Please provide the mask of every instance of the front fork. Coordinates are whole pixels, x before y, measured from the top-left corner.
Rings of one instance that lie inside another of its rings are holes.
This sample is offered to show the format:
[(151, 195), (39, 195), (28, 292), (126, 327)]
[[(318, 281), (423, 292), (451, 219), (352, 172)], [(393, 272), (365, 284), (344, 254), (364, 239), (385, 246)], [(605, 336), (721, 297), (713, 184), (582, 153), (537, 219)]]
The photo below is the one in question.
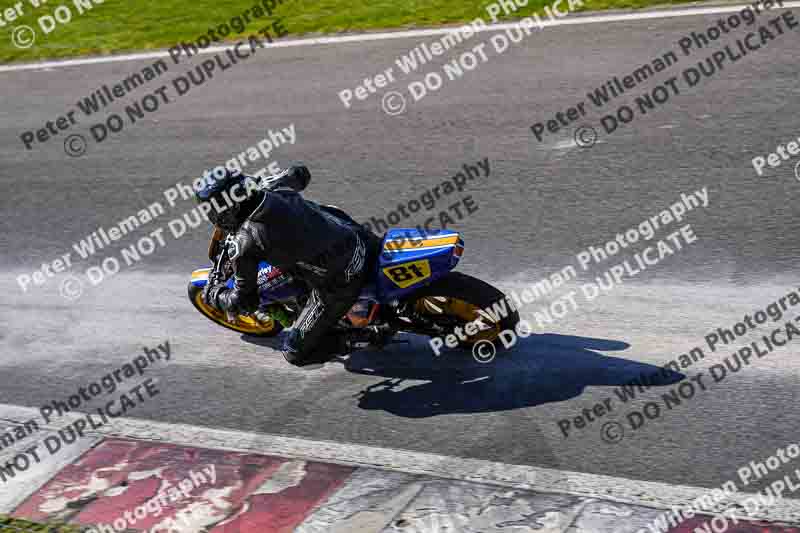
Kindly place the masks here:
[[(215, 226), (209, 245), (208, 250), (209, 259), (214, 263), (208, 277), (207, 283), (210, 285), (216, 285), (220, 279), (224, 277), (224, 269), (227, 259), (227, 246), (220, 246), (224, 239), (225, 243), (232, 236), (226, 235), (224, 231)], [(237, 319), (236, 315), (229, 311), (225, 311), (226, 317), (229, 322), (236, 323)]]
[(225, 235), (224, 231), (214, 225), (214, 231), (211, 237), (208, 248), (208, 256), (210, 261), (214, 262), (218, 254), (219, 250), (219, 243), (221, 242)]

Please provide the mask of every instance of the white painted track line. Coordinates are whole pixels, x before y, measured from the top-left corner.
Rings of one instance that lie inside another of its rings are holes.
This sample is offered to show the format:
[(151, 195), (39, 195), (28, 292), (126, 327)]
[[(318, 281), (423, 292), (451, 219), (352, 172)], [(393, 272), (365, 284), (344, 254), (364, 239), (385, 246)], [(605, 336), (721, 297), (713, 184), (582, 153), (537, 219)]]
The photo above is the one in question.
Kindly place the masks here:
[[(562, 19), (542, 22), (542, 26), (547, 27), (673, 18), (678, 17), (723, 14), (739, 11), (749, 4), (650, 10), (641, 12), (595, 15), (573, 15)], [(426, 37), (447, 34), (460, 26), (455, 26), (415, 30), (368, 33), (352, 35), (284, 40), (265, 45), (268, 48), (280, 48), (321, 45), (331, 45), (395, 39)], [(165, 58), (171, 57), (165, 49), (153, 52), (82, 58), (78, 59), (0, 66), (0, 72), (11, 72), (44, 69), (54, 69), (75, 66)], [(486, 28), (478, 29), (478, 33), (502, 31), (516, 26), (516, 22), (490, 24)], [(213, 54), (225, 51), (229, 46), (215, 46), (200, 50), (198, 54)], [(800, 7), (800, 1), (783, 2), (784, 9)]]
[[(297, 438), (118, 417), (88, 439), (94, 444), (96, 435), (123, 437), (189, 446), (247, 452), (401, 472), (550, 493), (563, 493), (662, 509), (681, 507), (701, 496), (708, 494), (710, 489), (542, 468), (533, 466), (513, 465), (474, 459), (453, 457), (410, 451), (325, 441), (315, 441)], [(790, 522), (800, 522), (800, 500), (784, 499), (752, 518)], [(34, 419), (45, 429), (58, 429), (44, 424), (36, 409), (0, 403), (0, 420), (21, 422)], [(68, 413), (58, 419), (58, 427), (64, 427), (81, 417), (77, 413)], [(740, 503), (751, 494), (739, 493), (717, 510), (722, 511), (734, 503)], [(85, 442), (73, 445), (85, 450)]]
[[(4, 466), (18, 455), (38, 444), (37, 453), (41, 459), (40, 463), (35, 463), (31, 455), (27, 455), (32, 464), (27, 470), (18, 473), (4, 483), (0, 480), (0, 513), (9, 514), (32, 494), (38, 490), (64, 468), (75, 461), (85, 452), (100, 442), (103, 438), (96, 436), (83, 438), (53, 455), (48, 453), (43, 442), (45, 438), (55, 435), (54, 431), (44, 429), (39, 432), (29, 436), (28, 439), (18, 441), (15, 445), (4, 448), (0, 452), (0, 465)], [(3, 419), (0, 415), (0, 429), (5, 434), (9, 419)]]

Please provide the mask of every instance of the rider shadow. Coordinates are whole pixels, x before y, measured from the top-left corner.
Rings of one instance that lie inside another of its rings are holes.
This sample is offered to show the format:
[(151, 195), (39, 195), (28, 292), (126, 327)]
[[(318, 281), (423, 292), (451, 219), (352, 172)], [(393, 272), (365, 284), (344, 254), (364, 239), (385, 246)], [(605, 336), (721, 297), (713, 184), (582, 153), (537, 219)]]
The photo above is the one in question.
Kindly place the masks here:
[[(639, 380), (649, 386), (665, 386), (676, 383), (685, 378), (684, 374), (653, 365), (600, 354), (594, 350), (611, 351), (627, 349), (630, 345), (625, 342), (590, 338), (547, 334), (523, 338), (511, 352), (499, 354), (491, 363), (483, 364), (475, 360), (470, 353), (461, 351), (444, 352), (435, 357), (425, 343), (425, 349), (403, 354), (358, 352), (340, 360), (349, 372), (386, 378), (360, 392), (359, 407), (370, 410), (381, 410), (407, 418), (424, 418), (438, 415), (497, 412), (568, 400), (581, 394), (587, 386), (620, 386)], [(405, 380), (426, 382), (405, 384)]]

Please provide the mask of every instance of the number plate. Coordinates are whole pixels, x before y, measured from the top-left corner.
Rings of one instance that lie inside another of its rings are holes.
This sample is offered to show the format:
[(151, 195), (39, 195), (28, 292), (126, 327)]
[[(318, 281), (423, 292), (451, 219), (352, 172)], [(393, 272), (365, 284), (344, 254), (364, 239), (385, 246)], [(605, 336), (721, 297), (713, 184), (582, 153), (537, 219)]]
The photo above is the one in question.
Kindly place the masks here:
[(401, 288), (406, 288), (431, 277), (431, 271), (429, 261), (426, 259), (406, 263), (389, 267), (383, 269), (384, 274), (396, 285)]

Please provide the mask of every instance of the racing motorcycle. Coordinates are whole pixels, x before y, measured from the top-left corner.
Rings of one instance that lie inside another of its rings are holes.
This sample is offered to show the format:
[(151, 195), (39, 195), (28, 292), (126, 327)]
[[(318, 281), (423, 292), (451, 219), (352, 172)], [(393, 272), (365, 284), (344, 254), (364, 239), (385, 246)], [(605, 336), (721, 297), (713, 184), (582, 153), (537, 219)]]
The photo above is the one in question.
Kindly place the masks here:
[[(464, 252), (464, 242), (459, 233), (445, 229), (423, 232), (418, 229), (392, 228), (383, 236), (381, 250), (376, 264), (358, 300), (336, 327), (349, 330), (378, 327), (389, 343), (399, 331), (444, 339), (453, 334), (447, 346), (457, 343), (459, 347), (469, 349), (481, 341), (492, 342), (497, 350), (503, 349), (498, 337), (502, 331), (514, 328), (519, 321), (519, 313), (504, 302), (505, 296), (500, 290), (479, 279), (453, 270), (458, 264)], [(227, 280), (227, 286), (233, 288), (232, 270), (227, 255), (228, 246), (215, 246), (212, 239), (208, 257), (215, 261), (212, 267), (195, 270), (188, 285), (188, 297), (196, 309), (204, 316), (223, 327), (251, 336), (272, 337), (293, 324), (303, 308), (312, 289), (301, 279), (263, 260), (259, 265), (258, 286), (260, 301), (258, 310), (249, 314), (234, 314), (221, 312), (205, 303), (202, 298), (203, 288), (210, 280)], [(319, 206), (334, 216), (353, 220), (335, 206)], [(281, 174), (261, 180), (267, 188), (281, 184)], [(459, 335), (455, 335), (456, 327), (460, 327)], [(295, 189), (302, 190), (306, 184)]]

